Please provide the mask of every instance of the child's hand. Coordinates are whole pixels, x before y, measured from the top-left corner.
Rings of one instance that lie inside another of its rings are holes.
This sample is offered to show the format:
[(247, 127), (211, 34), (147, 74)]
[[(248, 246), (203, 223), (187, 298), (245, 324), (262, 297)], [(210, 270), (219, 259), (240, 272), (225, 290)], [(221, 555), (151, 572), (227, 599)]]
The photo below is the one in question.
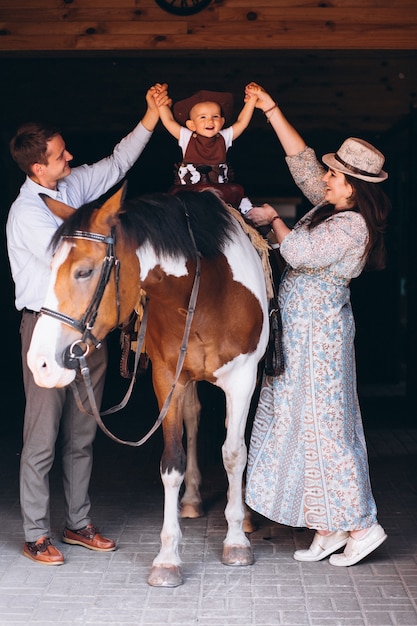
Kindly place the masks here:
[(258, 95), (259, 92), (264, 90), (261, 86), (254, 82), (251, 82), (245, 86), (245, 92), (250, 94), (253, 95)]
[(171, 108), (172, 104), (172, 100), (166, 93), (164, 94), (156, 94), (154, 97), (156, 104), (159, 108), (163, 106), (167, 106)]
[(257, 96), (257, 101), (255, 107), (264, 110), (269, 108), (274, 102), (269, 94), (259, 85), (257, 83), (251, 82), (245, 88), (245, 100)]

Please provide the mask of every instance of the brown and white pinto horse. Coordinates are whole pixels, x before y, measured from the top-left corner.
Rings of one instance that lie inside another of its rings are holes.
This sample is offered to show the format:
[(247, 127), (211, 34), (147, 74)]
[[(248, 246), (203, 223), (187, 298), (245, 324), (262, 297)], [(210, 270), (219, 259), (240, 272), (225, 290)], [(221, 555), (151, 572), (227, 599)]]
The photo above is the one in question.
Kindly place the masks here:
[[(244, 434), (249, 405), (256, 384), (258, 364), (266, 349), (269, 329), (267, 292), (261, 259), (248, 237), (220, 199), (211, 191), (171, 194), (151, 194), (124, 202), (121, 189), (99, 208), (87, 205), (75, 211), (59, 228), (54, 239), (55, 252), (47, 298), (35, 328), (27, 359), (37, 384), (44, 387), (65, 386), (73, 381), (76, 371), (68, 368), (64, 359), (69, 346), (80, 339), (83, 330), (78, 322), (89, 308), (98, 284), (108, 241), (114, 241), (117, 272), (112, 268), (85, 343), (90, 343), (90, 338), (101, 340), (114, 328), (129, 317), (137, 302), (140, 288), (145, 290), (149, 299), (146, 346), (152, 365), (153, 384), (159, 407), (163, 405), (173, 385), (196, 268), (200, 264), (200, 283), (183, 366), (165, 418), (162, 423), (164, 442), (160, 470), (165, 492), (164, 518), (161, 533), (161, 550), (154, 560), (148, 583), (155, 586), (178, 586), (182, 581), (178, 549), (181, 533), (178, 518), (178, 501), (180, 488), (185, 477), (185, 492), (181, 502), (186, 517), (201, 515), (200, 474), (195, 461), (199, 406), (196, 390), (197, 381), (205, 380), (221, 388), (225, 392), (227, 433), (222, 449), (223, 459), (228, 478), (228, 501), (225, 511), (228, 527), (223, 549), (222, 562), (228, 565), (247, 565), (253, 562), (250, 543), (243, 529), (244, 509), (242, 494), (242, 479), (247, 456)], [(187, 460), (183, 447), (183, 423), (187, 432)]]

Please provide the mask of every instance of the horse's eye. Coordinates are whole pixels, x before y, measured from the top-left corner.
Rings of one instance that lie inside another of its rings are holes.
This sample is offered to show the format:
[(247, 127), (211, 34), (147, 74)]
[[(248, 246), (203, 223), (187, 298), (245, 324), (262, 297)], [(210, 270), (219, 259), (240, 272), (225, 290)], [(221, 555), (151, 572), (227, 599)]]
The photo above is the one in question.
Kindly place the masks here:
[(87, 269), (78, 269), (75, 276), (76, 279), (84, 279), (88, 278), (92, 275), (93, 271), (93, 269), (89, 268)]

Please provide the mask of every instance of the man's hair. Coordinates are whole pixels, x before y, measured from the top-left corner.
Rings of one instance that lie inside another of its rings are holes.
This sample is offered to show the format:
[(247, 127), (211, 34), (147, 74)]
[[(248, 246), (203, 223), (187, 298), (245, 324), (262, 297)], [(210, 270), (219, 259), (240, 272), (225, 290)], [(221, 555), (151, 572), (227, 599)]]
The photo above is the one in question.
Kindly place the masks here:
[(32, 175), (32, 167), (36, 162), (47, 166), (48, 160), (46, 155), (47, 151), (47, 142), (51, 140), (54, 136), (61, 134), (58, 128), (52, 125), (44, 124), (37, 122), (29, 122), (20, 126), (15, 135), (10, 142), (10, 152), (13, 159), (23, 171), (28, 175)]

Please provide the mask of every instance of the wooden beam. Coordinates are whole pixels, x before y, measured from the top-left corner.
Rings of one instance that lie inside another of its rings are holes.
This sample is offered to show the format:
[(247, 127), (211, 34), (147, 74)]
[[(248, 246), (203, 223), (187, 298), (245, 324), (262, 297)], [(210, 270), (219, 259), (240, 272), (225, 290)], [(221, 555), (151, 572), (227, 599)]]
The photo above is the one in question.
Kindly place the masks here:
[(348, 0), (341, 2), (300, 3), (296, 8), (289, 0), (261, 0), (255, 4), (246, 0), (233, 0), (213, 1), (209, 8), (193, 16), (182, 18), (170, 16), (150, 0), (88, 0), (58, 3), (54, 0), (38, 0), (35, 10), (32, 0), (16, 0), (17, 4), (10, 8), (5, 0), (0, 0), (0, 52), (59, 51), (63, 52), (96, 51), (168, 51), (173, 50), (192, 51), (223, 50), (293, 50), (300, 49), (323, 50), (417, 49), (417, 3), (406, 0), (387, 2)]

